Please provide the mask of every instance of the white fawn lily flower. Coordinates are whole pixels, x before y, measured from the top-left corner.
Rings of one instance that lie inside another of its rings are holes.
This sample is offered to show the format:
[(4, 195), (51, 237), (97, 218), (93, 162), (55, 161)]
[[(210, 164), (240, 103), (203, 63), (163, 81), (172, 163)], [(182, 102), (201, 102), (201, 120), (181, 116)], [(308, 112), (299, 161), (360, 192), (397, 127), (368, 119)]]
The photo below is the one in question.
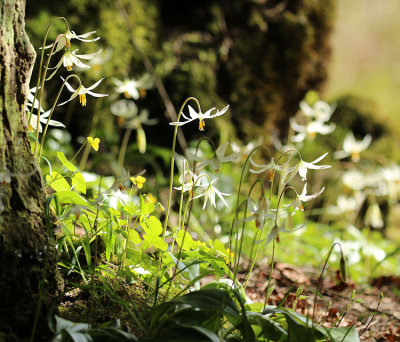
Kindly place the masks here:
[(304, 208), (302, 203), (305, 202), (309, 201), (317, 197), (324, 191), (325, 187), (322, 188), (319, 192), (309, 195), (307, 195), (307, 183), (305, 183), (301, 194), (296, 194), (296, 198), (295, 199), (292, 203), (291, 205), (292, 205), (294, 209), (294, 213), (298, 210), (304, 211)]
[(370, 226), (374, 228), (383, 228), (384, 226), (384, 222), (382, 218), (382, 214), (379, 206), (377, 202), (373, 202), (369, 207), (366, 213), (365, 223)]
[(58, 105), (60, 106), (72, 100), (77, 96), (79, 95), (79, 102), (83, 105), (81, 106), (86, 106), (87, 101), (86, 100), (86, 94), (88, 94), (95, 97), (101, 97), (108, 96), (108, 94), (101, 94), (92, 92), (91, 90), (98, 86), (103, 79), (104, 78), (101, 79), (91, 86), (87, 88), (82, 85), (82, 84), (76, 89), (73, 88), (70, 84), (61, 77), (63, 81), (65, 81), (65, 84), (68, 90), (73, 93), (70, 98), (66, 101)]
[(352, 162), (358, 162), (360, 159), (360, 153), (366, 149), (371, 143), (372, 139), (371, 135), (367, 134), (362, 140), (358, 141), (355, 138), (352, 132), (349, 132), (346, 136), (343, 143), (343, 150), (335, 152), (333, 156), (337, 159), (342, 159), (351, 156)]
[[(51, 111), (50, 110), (46, 112), (45, 112), (40, 115), (39, 122), (39, 133), (42, 133), (42, 126), (40, 123), (42, 123), (46, 125)], [(36, 131), (37, 129), (37, 115), (33, 114), (32, 113), (30, 122), (28, 125), (28, 129), (31, 133), (31, 131)], [(58, 121), (54, 120), (49, 120), (49, 126), (60, 127), (65, 127), (65, 125)]]
[(331, 167), (331, 165), (315, 165), (320, 161), (325, 158), (328, 153), (323, 154), (323, 155), (311, 162), (306, 162), (301, 159), (297, 164), (296, 166), (289, 168), (289, 170), (283, 175), (282, 180), (282, 185), (286, 180), (286, 184), (287, 183), (294, 178), (294, 176), (298, 173), (303, 181), (307, 181), (307, 177), (306, 179), (308, 169), (326, 169)]
[(301, 101), (300, 104), (300, 108), (302, 112), (305, 116), (310, 117), (310, 118), (320, 122), (324, 122), (328, 121), (331, 117), (336, 108), (336, 105), (330, 105), (327, 103), (323, 101), (318, 101), (313, 104), (313, 106), (308, 105), (306, 101)]
[(365, 199), (365, 196), (363, 192), (359, 191), (356, 191), (353, 197), (347, 197), (343, 195), (339, 195), (337, 198), (337, 205), (330, 205), (328, 208), (328, 212), (333, 215), (340, 215), (347, 214), (355, 212), (357, 212), (360, 208)]
[[(98, 37), (91, 39), (85, 39), (87, 38), (96, 32), (97, 31), (92, 31), (84, 34), (78, 35), (73, 31), (67, 30), (67, 31), (60, 35), (56, 41), (56, 45), (54, 50), (52, 54), (56, 53), (65, 47), (70, 50), (71, 45), (71, 41), (72, 39), (76, 39), (85, 42), (92, 42), (96, 41), (100, 39), (100, 37)], [(53, 44), (51, 44), (46, 46), (45, 45), (45, 49), (51, 48)]]
[(199, 129), (200, 131), (204, 131), (205, 123), (205, 119), (210, 119), (219, 116), (223, 115), (228, 109), (230, 105), (228, 105), (221, 110), (216, 110), (218, 111), (214, 114), (210, 114), (217, 108), (214, 107), (203, 113), (201, 111), (198, 113), (189, 105), (188, 104), (189, 112), (189, 116), (187, 116), (182, 112), (182, 116), (185, 120), (186, 121), (171, 122), (170, 125), (177, 126), (181, 126), (193, 121), (197, 119), (199, 120)]
[[(185, 172), (180, 176), (179, 181), (181, 185), (182, 186), (176, 187), (173, 188), (184, 192), (189, 191), (190, 194), (194, 188), (201, 185), (201, 180), (197, 181), (200, 176), (198, 176), (192, 172), (189, 168), (187, 161), (185, 160), (184, 168)], [(185, 183), (185, 178), (187, 177), (189, 178), (188, 182)]]
[(50, 69), (55, 69), (52, 74), (48, 77), (47, 76), (46, 81), (51, 79), (55, 74), (62, 64), (69, 71), (71, 71), (73, 66), (75, 65), (79, 67), (79, 68), (86, 69), (90, 68), (91, 67), (87, 65), (80, 61), (80, 59), (90, 60), (91, 59), (101, 52), (101, 49), (95, 53), (87, 54), (80, 55), (76, 54), (77, 49), (73, 51), (69, 50), (66, 50), (63, 55), (59, 62), (55, 67), (49, 68)]
[(215, 155), (210, 158), (206, 158), (201, 156), (200, 152), (199, 150), (197, 154), (188, 149), (186, 150), (186, 154), (189, 159), (194, 162), (201, 162), (195, 167), (199, 170), (209, 164), (212, 170), (219, 170), (220, 164), (226, 162), (237, 162), (240, 157), (240, 153), (236, 152), (232, 152), (231, 154), (226, 154), (226, 149), (229, 144), (230, 143), (226, 142), (218, 147), (215, 151)]
[(203, 193), (192, 198), (195, 199), (204, 196), (205, 200), (204, 198), (203, 210), (205, 209), (208, 201), (209, 199), (212, 206), (213, 205), (216, 209), (215, 195), (217, 195), (227, 208), (228, 207), (229, 207), (223, 196), (230, 196), (231, 194), (224, 193), (220, 192), (217, 188), (214, 187), (215, 182), (219, 179), (217, 177), (207, 184), (200, 185), (202, 186), (206, 186), (207, 188), (204, 193)]
[(290, 121), (290, 125), (294, 131), (299, 132), (295, 136), (291, 137), (293, 142), (298, 143), (304, 141), (307, 137), (311, 139), (315, 137), (317, 133), (324, 135), (329, 134), (333, 132), (336, 126), (334, 123), (328, 125), (323, 121), (317, 120), (311, 121), (305, 125), (300, 125), (292, 118)]
[(342, 177), (342, 181), (343, 185), (350, 189), (355, 191), (362, 190), (368, 186), (368, 176), (363, 173), (359, 171), (355, 170), (349, 170), (344, 173)]
[(377, 184), (378, 186), (376, 190), (376, 195), (381, 196), (388, 196), (392, 201), (396, 201), (400, 193), (400, 166), (396, 164), (392, 164), (392, 165), (381, 168), (375, 175), (371, 180), (371, 184), (374, 179), (374, 184)]
[(125, 79), (122, 81), (115, 78), (112, 79), (116, 86), (115, 92), (123, 94), (127, 98), (131, 98), (135, 100), (139, 99), (141, 95), (140, 90), (148, 89), (152, 87), (154, 82), (152, 77), (148, 74), (144, 74), (142, 77), (137, 80), (133, 79)]

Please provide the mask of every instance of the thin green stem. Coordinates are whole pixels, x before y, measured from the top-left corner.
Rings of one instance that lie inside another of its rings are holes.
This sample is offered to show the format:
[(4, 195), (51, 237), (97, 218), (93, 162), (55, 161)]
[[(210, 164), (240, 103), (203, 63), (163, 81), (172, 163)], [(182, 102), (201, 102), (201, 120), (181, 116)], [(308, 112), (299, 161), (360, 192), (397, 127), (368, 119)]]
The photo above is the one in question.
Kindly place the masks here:
[[(39, 90), (41, 79), (42, 69), (44, 56), (44, 52), (48, 35), (51, 28), (55, 21), (60, 19), (65, 21), (66, 26), (66, 30), (70, 30), (69, 29), (68, 21), (63, 17), (58, 17), (54, 19), (53, 19), (51, 23), (49, 25), (46, 31), (46, 33), (43, 42), (40, 62), (39, 67), (39, 72), (37, 82), (36, 90), (33, 101), (32, 106), (29, 113), (28, 119), (28, 123), (29, 125), (33, 112), (34, 106), (35, 100), (36, 102), (38, 92)], [(53, 45), (55, 44), (58, 38), (57, 38)], [(40, 111), (40, 106), (38, 109), (39, 113)], [(51, 55), (50, 53), (49, 57), (50, 59)]]
[(340, 243), (338, 242), (337, 242), (333, 244), (329, 251), (325, 260), (325, 262), (322, 271), (318, 280), (317, 287), (314, 298), (313, 307), (313, 312), (312, 317), (313, 317), (312, 321), (312, 325), (314, 328), (315, 320), (315, 314), (317, 298), (318, 294), (320, 291), (322, 284), (322, 279), (329, 259), (335, 246), (335, 245), (339, 245), (341, 253), (342, 258), (344, 258), (343, 253), (343, 251)]
[[(167, 206), (165, 219), (163, 227), (162, 235), (161, 236), (163, 240), (165, 237), (169, 216), (172, 197), (173, 182), (174, 172), (175, 156), (176, 142), (178, 127), (179, 126), (175, 126), (173, 138), (173, 142), (171, 150), (171, 155), (170, 174), (170, 178), (169, 193)], [(181, 116), (184, 108), (187, 103), (191, 100), (195, 101), (198, 107), (199, 112), (201, 112), (201, 109), (199, 101), (196, 98), (192, 97), (188, 97), (184, 102), (181, 107), (178, 115), (177, 122), (179, 122)]]
[[(273, 239), (273, 246), (271, 259), (270, 268), (268, 279), (268, 281), (266, 289), (267, 292), (267, 294), (270, 287), (272, 279), (272, 274), (274, 266), (275, 250), (276, 239)], [(268, 300), (268, 296), (266, 294), (263, 307), (265, 308)]]
[[(47, 131), (49, 123), (53, 113), (58, 100), (61, 93), (64, 87), (66, 82), (71, 78), (73, 77), (78, 79), (81, 87), (82, 85), (80, 78), (77, 75), (73, 74), (66, 77), (66, 78), (63, 82), (58, 92), (55, 100), (52, 107), (49, 115), (47, 121), (46, 125), (43, 131), (39, 152), (39, 158), (41, 155), (44, 143), (44, 141)], [(37, 132), (37, 137), (38, 139), (39, 129), (39, 122), (38, 122), (37, 129), (36, 134)], [(36, 153), (36, 145), (37, 141), (36, 140), (35, 147), (35, 155)], [(39, 109), (40, 107), (40, 102), (41, 98), (40, 97), (39, 104)], [(39, 121), (39, 112), (38, 114), (38, 119)]]
[(129, 129), (126, 129), (122, 140), (120, 149), (119, 153), (118, 162), (118, 173), (123, 166), (126, 152), (129, 140), (130, 137), (133, 130), (132, 128), (127, 128)]

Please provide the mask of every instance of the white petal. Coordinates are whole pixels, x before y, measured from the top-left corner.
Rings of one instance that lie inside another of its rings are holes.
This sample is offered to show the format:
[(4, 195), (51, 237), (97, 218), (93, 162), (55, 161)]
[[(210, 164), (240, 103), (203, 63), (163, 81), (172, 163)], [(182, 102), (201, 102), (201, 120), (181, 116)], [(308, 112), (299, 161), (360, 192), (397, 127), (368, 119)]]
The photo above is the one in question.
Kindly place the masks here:
[(87, 90), (91, 90), (98, 86), (100, 84), (104, 78), (101, 79), (91, 86), (87, 88)]
[(65, 85), (70, 92), (75, 92), (76, 90), (67, 82), (69, 81), (65, 81), (65, 80), (62, 76), (61, 78), (63, 81)]
[(94, 97), (104, 97), (109, 95), (107, 94), (103, 94), (91, 92), (90, 90), (87, 90), (86, 93)]
[(370, 144), (372, 140), (372, 136), (369, 134), (367, 134), (363, 139), (360, 144), (360, 151), (365, 150)]
[(69, 102), (75, 98), (78, 94), (78, 92), (76, 92), (72, 94), (70, 98), (66, 101), (62, 103), (58, 104), (58, 106), (64, 105), (65, 103)]
[(290, 120), (290, 126), (297, 132), (304, 133), (306, 131), (306, 127), (304, 126), (299, 125), (293, 118), (291, 119)]
[(89, 60), (96, 56), (97, 55), (103, 50), (101, 49), (97, 51), (97, 52), (89, 54), (78, 55), (74, 53), (72, 54), (78, 58)]
[(192, 119), (196, 119), (199, 118), (199, 114), (189, 105), (188, 106), (189, 110), (189, 114)]
[(328, 153), (327, 151), (326, 153), (321, 156), (310, 163), (314, 164), (317, 163), (323, 159), (325, 158)]

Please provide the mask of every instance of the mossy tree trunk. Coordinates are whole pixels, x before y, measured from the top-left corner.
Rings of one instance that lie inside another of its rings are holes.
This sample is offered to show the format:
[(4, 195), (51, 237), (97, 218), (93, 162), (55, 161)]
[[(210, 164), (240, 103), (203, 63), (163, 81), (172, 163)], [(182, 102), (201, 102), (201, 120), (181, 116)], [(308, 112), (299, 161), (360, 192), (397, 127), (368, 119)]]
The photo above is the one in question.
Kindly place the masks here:
[[(25, 14), (25, 0), (1, 0), (0, 5), (0, 339), (12, 340), (8, 334), (13, 332), (18, 336), (17, 340), (24, 340), (31, 332), (39, 299), (43, 296), (42, 307), (48, 306), (47, 294), (57, 289), (56, 275), (56, 255), (46, 232), (45, 211), (45, 194), (41, 175), (36, 161), (31, 152), (27, 134), (27, 128), (25, 116), (26, 101), (31, 73), (35, 56), (35, 52), (25, 32), (24, 18)], [(43, 291), (38, 291), (40, 283)]]

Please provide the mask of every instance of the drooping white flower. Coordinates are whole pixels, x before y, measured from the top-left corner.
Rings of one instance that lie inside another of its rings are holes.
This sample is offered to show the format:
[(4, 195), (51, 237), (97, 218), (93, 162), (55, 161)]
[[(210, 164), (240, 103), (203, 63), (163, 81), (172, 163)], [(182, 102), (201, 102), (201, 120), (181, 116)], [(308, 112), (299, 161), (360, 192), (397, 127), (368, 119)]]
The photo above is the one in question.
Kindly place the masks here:
[(374, 178), (375, 182), (378, 186), (376, 193), (379, 196), (388, 196), (392, 200), (397, 200), (400, 193), (400, 166), (396, 164), (392, 164), (392, 165), (382, 168), (376, 173)]
[(383, 228), (384, 224), (384, 222), (382, 218), (382, 214), (379, 205), (375, 202), (373, 202), (369, 207), (366, 213), (365, 222), (368, 226), (369, 225), (374, 228)]
[(291, 168), (286, 172), (282, 178), (282, 185), (286, 180), (286, 184), (287, 183), (294, 178), (294, 176), (298, 173), (303, 181), (307, 181), (307, 177), (306, 179), (308, 169), (326, 169), (331, 167), (331, 165), (315, 165), (320, 161), (325, 158), (328, 153), (328, 152), (311, 162), (305, 162), (304, 160), (300, 159), (300, 161), (295, 166)]
[[(100, 39), (100, 37), (98, 37), (91, 39), (85, 39), (87, 38), (96, 32), (97, 31), (92, 31), (84, 34), (78, 35), (73, 31), (70, 31), (69, 29), (57, 37), (56, 45), (54, 49), (52, 54), (54, 54), (61, 50), (61, 49), (65, 47), (70, 50), (71, 45), (71, 41), (72, 39), (76, 39), (85, 42), (92, 42), (96, 41)], [(51, 48), (53, 44), (51, 44), (46, 46), (45, 45), (45, 49)]]
[(186, 154), (189, 160), (193, 162), (200, 162), (196, 165), (196, 169), (200, 170), (208, 164), (212, 170), (219, 170), (220, 164), (226, 162), (237, 162), (241, 156), (238, 152), (234, 152), (230, 154), (226, 154), (226, 149), (229, 144), (230, 143), (226, 142), (218, 147), (215, 151), (215, 155), (211, 158), (203, 157), (199, 151), (188, 149), (186, 150)]
[(133, 79), (125, 79), (122, 81), (118, 79), (114, 78), (112, 79), (116, 86), (115, 92), (123, 94), (127, 98), (132, 98), (136, 100), (140, 98), (140, 89), (148, 89), (152, 87), (154, 82), (152, 76), (148, 74), (144, 74), (142, 77), (137, 80)]
[(337, 198), (337, 204), (334, 206), (332, 205), (328, 207), (328, 212), (331, 214), (336, 215), (340, 215), (350, 213), (357, 212), (360, 208), (365, 199), (365, 195), (362, 191), (358, 191), (351, 197), (347, 197), (343, 195), (339, 195)]
[[(46, 125), (51, 111), (50, 110), (46, 112), (45, 112), (40, 115), (39, 121), (39, 133), (42, 133), (42, 126), (40, 123), (42, 123)], [(31, 119), (29, 124), (28, 125), (28, 130), (31, 131), (36, 131), (37, 127), (37, 115), (33, 114), (31, 114)], [(58, 121), (54, 120), (49, 120), (49, 126), (60, 127), (64, 127), (66, 126), (62, 123)]]
[(201, 180), (198, 180), (200, 176), (198, 176), (192, 172), (189, 168), (187, 161), (185, 159), (184, 166), (184, 173), (180, 175), (179, 181), (181, 185), (182, 186), (176, 187), (173, 188), (184, 192), (188, 191), (190, 192), (196, 187), (201, 185)]
[(309, 195), (307, 195), (307, 183), (305, 183), (301, 194), (296, 194), (296, 197), (292, 204), (295, 213), (298, 210), (304, 211), (304, 208), (302, 203), (305, 202), (309, 201), (317, 197), (324, 191), (325, 187), (322, 188), (319, 192)]
[(185, 120), (186, 121), (172, 122), (171, 121), (170, 125), (179, 126), (185, 125), (185, 124), (193, 121), (197, 119), (199, 120), (199, 129), (200, 131), (204, 131), (205, 124), (205, 120), (208, 119), (223, 115), (228, 109), (230, 105), (228, 105), (221, 110), (216, 110), (218, 111), (214, 114), (210, 114), (217, 108), (214, 107), (203, 113), (201, 111), (198, 113), (189, 105), (188, 104), (189, 112), (189, 116), (186, 116), (182, 111), (182, 116)]
[(351, 170), (345, 172), (342, 177), (342, 183), (347, 187), (350, 189), (355, 190), (361, 190), (365, 188), (368, 184), (367, 185), (367, 180), (368, 180), (365, 174), (360, 171), (355, 170)]
[(342, 159), (351, 156), (352, 161), (357, 163), (360, 159), (360, 153), (366, 149), (371, 144), (372, 138), (370, 134), (368, 134), (360, 141), (356, 140), (352, 132), (349, 132), (346, 136), (343, 143), (343, 150), (334, 153), (334, 157), (337, 159)]
[[(29, 114), (31, 110), (32, 104), (34, 109), (36, 109), (36, 114), (39, 107), (39, 102), (36, 98), (35, 101), (34, 100), (34, 95), (33, 95), (36, 91), (36, 86), (35, 88), (31, 88), (28, 94), (28, 98), (26, 110), (27, 119), (29, 118)], [(45, 124), (46, 125), (51, 111), (49, 109), (46, 113), (42, 107), (40, 109), (41, 116), (40, 114), (39, 123), (39, 133), (43, 132), (42, 131), (42, 128), (41, 123)], [(36, 131), (37, 127), (37, 115), (32, 113), (31, 116), (30, 122), (28, 124), (28, 131), (33, 132), (31, 131)], [(64, 129), (65, 125), (64, 124), (58, 121), (54, 120), (49, 120), (49, 126), (59, 127), (63, 127)], [(33, 101), (34, 101), (34, 105), (33, 106)]]
[(75, 65), (83, 69), (87, 69), (91, 67), (83, 63), (80, 59), (90, 60), (91, 59), (101, 52), (101, 50), (98, 51), (94, 53), (80, 55), (76, 54), (77, 49), (73, 51), (72, 51), (68, 49), (64, 53), (59, 62), (55, 67), (49, 68), (50, 70), (54, 69), (53, 73), (48, 77), (47, 76), (46, 81), (51, 79), (55, 74), (62, 64), (69, 71), (71, 71), (73, 66)]
[(217, 195), (227, 208), (228, 207), (229, 207), (223, 196), (229, 196), (232, 194), (223, 193), (218, 190), (214, 185), (218, 179), (217, 177), (207, 184), (201, 185), (207, 187), (205, 191), (201, 194), (198, 195), (192, 198), (194, 199), (205, 196), (204, 197), (203, 211), (205, 209), (208, 201), (209, 200), (211, 204), (212, 205), (216, 208), (215, 196)]
[(292, 118), (290, 121), (290, 125), (293, 130), (298, 133), (292, 137), (292, 142), (298, 143), (304, 141), (307, 137), (311, 139), (315, 137), (317, 133), (324, 135), (332, 133), (335, 129), (336, 125), (333, 123), (327, 124), (323, 121), (317, 120), (311, 121), (304, 125), (300, 125)]
[(307, 102), (301, 100), (300, 104), (300, 108), (303, 114), (308, 117), (312, 119), (320, 122), (324, 122), (329, 121), (331, 117), (336, 108), (336, 105), (330, 105), (324, 101), (319, 101), (315, 102), (311, 107)]
[(58, 105), (60, 106), (72, 100), (77, 96), (79, 95), (79, 102), (83, 105), (81, 106), (86, 106), (87, 101), (86, 100), (86, 94), (88, 94), (95, 97), (101, 97), (108, 96), (108, 94), (101, 94), (92, 92), (91, 90), (98, 86), (103, 79), (104, 78), (101, 79), (91, 86), (87, 88), (82, 85), (82, 84), (76, 89), (73, 88), (70, 84), (61, 77), (63, 81), (65, 81), (65, 84), (68, 90), (73, 93), (70, 98), (66, 101)]
[(231, 147), (232, 151), (240, 154), (241, 158), (241, 159), (245, 160), (250, 153), (257, 147), (262, 145), (263, 143), (263, 137), (261, 136), (256, 139), (251, 141), (243, 147), (238, 144), (239, 143), (233, 142), (231, 143)]

